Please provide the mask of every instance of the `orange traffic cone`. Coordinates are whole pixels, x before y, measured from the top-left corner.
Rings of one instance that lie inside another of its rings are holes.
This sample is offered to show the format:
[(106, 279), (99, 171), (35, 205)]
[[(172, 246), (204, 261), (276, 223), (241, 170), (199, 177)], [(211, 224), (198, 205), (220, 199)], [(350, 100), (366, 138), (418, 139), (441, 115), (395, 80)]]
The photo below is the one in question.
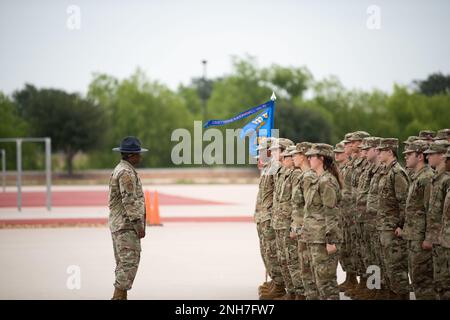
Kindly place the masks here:
[(146, 218), (145, 216), (146, 224), (149, 225), (151, 224), (152, 211), (151, 204), (150, 193), (149, 191), (145, 191), (144, 196), (145, 202)]
[(162, 226), (162, 224), (160, 222), (159, 204), (158, 197), (158, 192), (156, 191), (154, 192), (153, 201), (153, 210), (150, 219), (150, 225), (153, 226)]

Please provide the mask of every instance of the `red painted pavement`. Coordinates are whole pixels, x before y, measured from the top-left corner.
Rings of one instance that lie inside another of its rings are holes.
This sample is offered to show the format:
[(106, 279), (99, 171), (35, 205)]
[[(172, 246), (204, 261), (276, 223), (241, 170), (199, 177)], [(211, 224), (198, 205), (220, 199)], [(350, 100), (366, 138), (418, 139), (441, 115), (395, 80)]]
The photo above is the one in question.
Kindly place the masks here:
[[(104, 191), (52, 191), (52, 206), (56, 207), (77, 206), (108, 206), (108, 192)], [(231, 203), (228, 203), (198, 199), (161, 193), (158, 194), (159, 205), (228, 205)], [(22, 192), (22, 207), (34, 207), (45, 206), (46, 202), (46, 192)], [(0, 193), (0, 207), (17, 207), (17, 192), (6, 192), (4, 193)]]
[[(0, 220), (0, 226), (5, 225), (50, 225), (54, 224), (63, 225), (88, 224), (107, 224), (108, 219), (104, 218), (62, 218), (60, 219), (56, 218), (51, 219), (30, 219)], [(196, 223), (201, 222), (254, 222), (253, 217), (249, 216), (231, 216), (229, 217), (171, 217), (161, 218), (161, 223), (182, 222), (192, 222)]]

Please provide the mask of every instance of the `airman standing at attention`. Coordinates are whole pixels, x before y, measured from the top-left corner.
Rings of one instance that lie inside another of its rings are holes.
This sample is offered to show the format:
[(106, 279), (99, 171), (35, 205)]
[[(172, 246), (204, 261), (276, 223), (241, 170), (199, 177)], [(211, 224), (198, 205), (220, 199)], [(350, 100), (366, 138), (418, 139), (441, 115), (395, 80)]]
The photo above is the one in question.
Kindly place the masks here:
[[(378, 265), (375, 256), (375, 250), (373, 246), (374, 241), (373, 237), (376, 232), (376, 214), (370, 215), (367, 209), (368, 198), (372, 179), (376, 171), (375, 169), (378, 165), (376, 161), (378, 153), (375, 150), (381, 139), (377, 137), (365, 137), (360, 147), (361, 153), (364, 154), (366, 165), (360, 176), (357, 186), (356, 209), (357, 207), (357, 223), (361, 232), (360, 247), (360, 252), (363, 266), (366, 273), (369, 267), (374, 265)], [(359, 299), (374, 299), (377, 292), (376, 290), (371, 290), (366, 286), (355, 297)]]
[(362, 247), (362, 239), (363, 239), (360, 220), (361, 219), (361, 215), (357, 207), (357, 202), (358, 184), (360, 176), (367, 166), (367, 162), (365, 158), (365, 152), (361, 150), (360, 146), (363, 139), (370, 136), (366, 131), (355, 131), (349, 138), (352, 150), (352, 158), (356, 159), (352, 162), (351, 183), (351, 209), (354, 221), (354, 231), (352, 234), (352, 242), (354, 251), (354, 258), (357, 274), (360, 278), (360, 281), (358, 285), (355, 289), (346, 291), (346, 295), (356, 299), (358, 295), (362, 295), (366, 293), (366, 282), (367, 278), (362, 255), (363, 248)]
[(384, 138), (377, 149), (380, 150), (379, 158), (385, 167), (379, 183), (379, 192), (378, 213), (380, 233), (380, 241), (382, 249), (384, 264), (391, 291), (390, 296), (391, 299), (409, 300), (409, 285), (406, 241), (401, 236), (401, 230), (404, 224), (406, 201), (409, 184), (407, 174), (397, 161), (398, 139), (394, 138)]
[(311, 183), (306, 194), (305, 201), (304, 223), (301, 231), (301, 235), (306, 242), (309, 251), (311, 256), (311, 264), (319, 294), (321, 300), (339, 300), (339, 289), (337, 283), (337, 275), (336, 275), (338, 260), (337, 250), (342, 240), (342, 233), (339, 225), (341, 193), (340, 194), (341, 183), (338, 170), (334, 162), (333, 146), (327, 144), (319, 143), (313, 146), (306, 154), (310, 159), (311, 168), (314, 170), (317, 176)]
[(412, 170), (411, 182), (408, 193), (405, 215), (405, 223), (401, 233), (402, 237), (408, 242), (408, 263), (409, 273), (416, 299), (421, 300), (434, 300), (436, 297), (433, 284), (433, 268), (431, 251), (422, 249), (422, 244), (425, 238), (426, 224), (426, 219), (428, 210), (432, 178), (434, 174), (433, 170), (428, 166), (428, 162), (423, 152), (428, 149), (429, 142), (422, 140), (417, 140), (410, 144), (404, 152), (406, 160), (406, 166)]
[(301, 276), (305, 292), (306, 300), (319, 300), (319, 294), (313, 272), (311, 266), (311, 257), (307, 248), (306, 243), (301, 234), (301, 229), (303, 225), (304, 217), (305, 195), (311, 183), (316, 177), (315, 173), (310, 167), (309, 160), (307, 159), (306, 152), (311, 148), (312, 144), (308, 142), (296, 143), (296, 148), (291, 152), (293, 157), (294, 166), (300, 170), (300, 174), (293, 177), (292, 188), (292, 209), (291, 238), (295, 239), (298, 243), (298, 255), (300, 264)]
[[(286, 289), (286, 294), (278, 299), (287, 300), (292, 300), (296, 299), (296, 295), (304, 295), (302, 282), (300, 276), (299, 268), (292, 270), (294, 277), (292, 277), (290, 267), (289, 250), (293, 250), (293, 240), (289, 235), (290, 230), (292, 209), (291, 204), (291, 194), (292, 192), (291, 175), (293, 167), (292, 157), (289, 148), (293, 146), (292, 141), (285, 139), (280, 147), (282, 151), (280, 155), (282, 166), (275, 179), (274, 206), (272, 217), (272, 226), (275, 230), (277, 250), (278, 257)], [(292, 257), (291, 261), (294, 260), (297, 264), (299, 260)], [(295, 247), (295, 253), (297, 257), (297, 247)]]
[[(444, 204), (442, 221), (442, 225), (440, 233), (439, 242), (441, 246), (444, 259), (442, 260), (450, 261), (450, 182), (447, 188)], [(443, 289), (440, 295), (440, 300), (450, 300), (450, 264), (448, 263), (443, 265), (441, 272), (443, 280), (442, 285)], [(450, 162), (450, 147), (448, 147), (446, 155), (446, 171), (449, 172)]]
[(276, 235), (272, 225), (272, 216), (275, 208), (274, 197), (275, 189), (277, 178), (281, 169), (281, 153), (286, 147), (287, 139), (280, 138), (278, 139), (273, 139), (270, 147), (269, 148), (271, 158), (270, 165), (267, 171), (262, 184), (261, 195), (261, 206), (265, 216), (261, 225), (263, 237), (266, 247), (267, 252), (266, 255), (271, 270), (270, 275), (273, 281), (271, 286), (266, 289), (261, 290), (260, 297), (261, 300), (268, 300), (280, 297), (286, 295), (285, 285), (278, 257), (276, 241)]
[(433, 264), (433, 277), (435, 290), (439, 299), (443, 298), (447, 289), (445, 287), (447, 282), (445, 278), (444, 270), (449, 262), (446, 255), (446, 251), (441, 244), (439, 237), (443, 224), (443, 212), (445, 199), (447, 190), (450, 184), (450, 172), (446, 171), (446, 155), (449, 144), (447, 140), (435, 140), (424, 153), (428, 155), (428, 159), (430, 166), (434, 168), (435, 172), (432, 183), (429, 207), (427, 217), (425, 239), (421, 247), (426, 250), (432, 250)]
[(343, 167), (340, 168), (340, 174), (343, 182), (341, 208), (341, 225), (343, 233), (343, 241), (339, 255), (339, 260), (343, 269), (346, 273), (346, 278), (344, 282), (339, 285), (339, 289), (347, 295), (359, 285), (356, 276), (356, 262), (354, 238), (354, 234), (356, 234), (354, 216), (352, 210), (352, 188), (351, 184), (352, 170), (352, 166), (356, 159), (353, 154), (352, 143), (350, 139), (353, 133), (347, 133), (343, 141), (344, 145), (344, 153), (348, 160), (346, 162)]
[[(259, 183), (259, 186), (256, 203), (255, 213), (254, 217), (257, 229), (258, 239), (259, 237), (260, 249), (262, 258), (266, 271), (266, 275), (268, 274), (272, 278), (272, 268), (270, 264), (270, 260), (267, 254), (268, 250), (267, 245), (264, 240), (263, 233), (264, 232), (263, 227), (264, 222), (270, 220), (267, 210), (263, 210), (262, 206), (263, 201), (262, 192), (264, 192), (264, 184), (268, 174), (267, 170), (268, 171), (271, 165), (270, 152), (268, 149), (271, 145), (272, 140), (273, 139), (269, 138), (262, 141), (257, 148), (258, 152), (257, 158), (258, 160), (258, 167), (261, 171)], [(273, 279), (268, 282), (264, 282), (258, 289), (259, 295), (263, 291), (267, 291), (273, 284)]]

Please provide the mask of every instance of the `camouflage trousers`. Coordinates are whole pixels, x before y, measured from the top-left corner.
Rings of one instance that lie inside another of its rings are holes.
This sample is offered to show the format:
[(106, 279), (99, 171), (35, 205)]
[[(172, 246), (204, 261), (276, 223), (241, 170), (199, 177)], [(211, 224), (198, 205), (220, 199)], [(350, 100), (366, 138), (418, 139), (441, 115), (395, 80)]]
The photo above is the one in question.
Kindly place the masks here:
[(433, 264), (434, 278), (435, 289), (440, 300), (450, 300), (450, 248), (446, 248), (439, 245), (433, 244), (432, 255)]
[(115, 281), (114, 286), (121, 290), (131, 290), (137, 272), (140, 259), (140, 255), (141, 249), (140, 240), (134, 230), (119, 230), (119, 231), (112, 233), (112, 237), (115, 260), (116, 264), (115, 273)]
[(309, 251), (305, 242), (298, 240), (298, 253), (300, 264), (301, 276), (303, 284), (305, 291), (305, 295), (307, 300), (319, 300), (319, 293), (317, 287), (315, 278), (312, 270), (311, 263), (311, 256)]
[(258, 222), (256, 225), (259, 242), (260, 248), (260, 252), (263, 262), (266, 271), (266, 275), (267, 273), (270, 277), (269, 267), (268, 256), (267, 258), (266, 251), (267, 253), (266, 245), (264, 241), (262, 225), (262, 223)]
[(355, 261), (354, 256), (354, 249), (352, 243), (353, 239), (352, 238), (352, 234), (354, 234), (355, 225), (349, 222), (342, 221), (343, 241), (339, 255), (339, 261), (341, 265), (343, 270), (348, 273), (356, 273)]
[(338, 253), (336, 253), (329, 255), (326, 249), (326, 244), (322, 243), (307, 243), (307, 248), (311, 257), (311, 265), (319, 295), (320, 300), (339, 300), (339, 290), (337, 282), (337, 275)]
[(301, 276), (300, 267), (300, 263), (298, 257), (298, 249), (297, 240), (290, 238), (290, 233), (289, 229), (281, 229), (275, 230), (276, 236), (276, 242), (277, 246), (278, 256), (285, 285), (287, 292), (299, 295), (304, 295), (305, 293)]
[(417, 300), (432, 300), (436, 299), (436, 294), (433, 282), (433, 265), (432, 252), (429, 250), (422, 250), (422, 241), (416, 240), (408, 240), (408, 267), (413, 289)]
[(376, 243), (378, 235), (375, 224), (368, 221), (362, 224), (362, 246), (361, 250), (363, 261), (364, 269), (367, 273), (367, 269), (371, 266), (377, 266), (381, 268), (381, 263), (378, 258), (376, 251)]
[(385, 260), (383, 256), (383, 249), (381, 244), (380, 237), (381, 232), (378, 230), (373, 234), (372, 241), (372, 245), (374, 249), (375, 257), (376, 261), (376, 265), (378, 265), (380, 269), (381, 277), (381, 284), (382, 288), (387, 289), (391, 288), (390, 287), (389, 279), (388, 278), (385, 264)]
[(364, 227), (362, 223), (356, 222), (354, 226), (354, 231), (352, 234), (352, 247), (353, 257), (357, 275), (361, 276), (365, 276), (366, 272), (364, 265), (365, 242), (364, 231)]
[(264, 252), (265, 260), (267, 264), (267, 270), (270, 277), (278, 286), (284, 286), (284, 282), (281, 271), (281, 266), (278, 261), (276, 241), (275, 231), (271, 225), (271, 220), (267, 220), (259, 223), (260, 228), (262, 237), (262, 241), (264, 245)]
[(400, 295), (405, 294), (409, 294), (408, 262), (407, 249), (407, 244), (406, 240), (396, 236), (392, 230), (380, 231), (380, 239), (385, 269), (391, 290), (395, 293)]

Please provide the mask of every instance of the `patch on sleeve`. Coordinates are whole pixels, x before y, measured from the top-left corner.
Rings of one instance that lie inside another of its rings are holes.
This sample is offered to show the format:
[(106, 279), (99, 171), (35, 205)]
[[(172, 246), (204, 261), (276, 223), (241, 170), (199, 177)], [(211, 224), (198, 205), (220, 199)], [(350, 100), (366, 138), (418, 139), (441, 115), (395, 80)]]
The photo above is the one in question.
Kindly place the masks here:
[(128, 193), (134, 193), (135, 185), (133, 177), (128, 173), (124, 173), (120, 178), (120, 184), (122, 188), (122, 190)]
[(322, 194), (322, 199), (324, 206), (331, 208), (333, 208), (336, 206), (337, 202), (337, 195), (335, 190), (331, 185), (327, 184), (324, 187)]

